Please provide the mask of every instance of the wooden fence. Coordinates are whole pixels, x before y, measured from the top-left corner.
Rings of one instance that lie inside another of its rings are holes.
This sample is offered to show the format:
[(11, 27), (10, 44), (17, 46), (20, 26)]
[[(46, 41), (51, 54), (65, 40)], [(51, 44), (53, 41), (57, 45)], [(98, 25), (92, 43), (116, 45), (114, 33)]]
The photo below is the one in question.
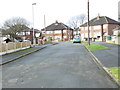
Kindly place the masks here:
[(25, 41), (23, 42), (16, 42), (2, 43), (0, 45), (0, 54), (2, 52), (6, 52), (11, 50), (15, 50), (27, 47), (30, 47), (31, 43), (30, 41)]

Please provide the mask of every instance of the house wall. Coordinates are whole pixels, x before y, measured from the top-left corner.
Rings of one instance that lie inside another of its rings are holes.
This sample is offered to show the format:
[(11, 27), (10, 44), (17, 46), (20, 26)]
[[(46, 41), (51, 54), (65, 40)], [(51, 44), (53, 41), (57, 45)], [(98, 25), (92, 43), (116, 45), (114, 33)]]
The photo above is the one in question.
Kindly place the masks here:
[(118, 36), (118, 35), (120, 32), (120, 30), (114, 30), (113, 33), (113, 35)]
[[(29, 31), (31, 32), (22, 32), (16, 35), (20, 36), (23, 40), (27, 40), (25, 39), (28, 38), (26, 39), (31, 41), (32, 44), (33, 42), (33, 31)], [(38, 38), (35, 36), (39, 34), (38, 32), (34, 32), (35, 40), (37, 44), (38, 42)]]
[[(89, 27), (90, 33), (90, 37), (91, 39), (96, 38), (98, 37), (96, 36), (101, 36), (101, 26), (99, 25), (95, 26), (91, 26)], [(82, 28), (80, 34), (81, 32), (81, 40), (85, 41), (85, 37), (87, 40), (88, 36), (88, 27), (80, 27)], [(100, 39), (101, 39), (101, 38), (100, 37)]]
[(2, 39), (3, 39), (1, 30), (0, 33), (0, 45), (2, 43)]
[[(96, 38), (97, 38), (98, 41), (102, 41), (102, 26), (100, 25), (96, 25), (98, 26), (90, 26), (89, 30), (90, 28), (90, 38), (93, 38), (91, 39)], [(112, 30), (116, 28), (116, 27), (120, 25), (112, 24), (104, 24), (103, 27), (103, 38), (106, 39), (104, 38), (108, 35), (113, 35), (113, 31)], [(80, 27), (81, 32), (80, 30), (81, 36), (81, 40), (85, 41), (85, 38), (88, 38), (88, 27)], [(97, 37), (100, 36), (99, 38)]]
[[(46, 34), (43, 33), (44, 37), (45, 36), (47, 37), (45, 38), (52, 37), (52, 40), (55, 40), (62, 41), (62, 37), (64, 41), (69, 40), (69, 38), (72, 39), (73, 37), (72, 33), (73, 34), (72, 30), (55, 30), (53, 31), (46, 31)], [(62, 33), (63, 33), (63, 34), (62, 35)]]
[(109, 24), (108, 27), (108, 35), (113, 35), (113, 29), (117, 28), (119, 25), (113, 24)]

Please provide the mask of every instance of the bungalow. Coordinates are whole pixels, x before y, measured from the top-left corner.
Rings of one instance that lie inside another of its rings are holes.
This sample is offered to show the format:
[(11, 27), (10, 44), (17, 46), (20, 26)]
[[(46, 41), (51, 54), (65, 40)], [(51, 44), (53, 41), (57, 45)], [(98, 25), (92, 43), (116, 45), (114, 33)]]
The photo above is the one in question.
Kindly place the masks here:
[[(106, 36), (111, 35), (113, 35), (113, 31), (111, 31), (120, 25), (120, 23), (106, 16), (97, 16), (97, 17), (91, 20), (90, 21), (90, 40), (95, 40), (95, 39), (99, 41), (106, 41)], [(86, 23), (80, 26), (80, 28), (81, 32), (80, 30), (81, 38), (81, 40), (85, 41), (86, 39), (87, 41), (88, 35), (88, 30), (87, 23)]]
[(56, 22), (48, 26), (41, 30), (42, 32), (42, 34), (46, 39), (51, 38), (52, 40), (65, 41), (73, 39), (73, 29), (62, 23), (59, 23), (57, 20)]

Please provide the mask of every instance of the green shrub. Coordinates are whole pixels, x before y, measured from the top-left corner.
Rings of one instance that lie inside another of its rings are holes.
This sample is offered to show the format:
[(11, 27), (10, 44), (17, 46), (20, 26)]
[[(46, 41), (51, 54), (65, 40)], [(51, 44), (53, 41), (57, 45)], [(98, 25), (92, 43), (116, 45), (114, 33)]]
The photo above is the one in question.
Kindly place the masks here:
[(118, 33), (118, 37), (120, 37), (120, 33)]

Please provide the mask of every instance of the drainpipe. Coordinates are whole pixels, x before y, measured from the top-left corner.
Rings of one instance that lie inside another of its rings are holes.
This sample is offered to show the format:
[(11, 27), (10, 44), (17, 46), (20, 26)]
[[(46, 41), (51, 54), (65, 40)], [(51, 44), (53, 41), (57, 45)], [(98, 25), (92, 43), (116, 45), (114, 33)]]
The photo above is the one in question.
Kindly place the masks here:
[(63, 40), (63, 29), (62, 31), (62, 42)]
[(102, 42), (104, 41), (103, 38), (103, 23), (101, 26), (101, 30)]

